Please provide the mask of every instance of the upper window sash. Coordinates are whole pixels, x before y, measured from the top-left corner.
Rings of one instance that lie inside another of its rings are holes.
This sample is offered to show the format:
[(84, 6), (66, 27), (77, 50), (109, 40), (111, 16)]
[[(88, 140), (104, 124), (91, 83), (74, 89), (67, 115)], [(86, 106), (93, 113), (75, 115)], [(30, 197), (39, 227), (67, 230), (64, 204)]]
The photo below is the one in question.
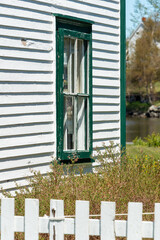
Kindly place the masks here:
[(67, 36), (80, 39), (85, 40), (86, 40), (90, 41), (91, 39), (91, 35), (86, 33), (76, 32), (78, 31), (71, 30), (60, 28), (59, 29), (59, 34), (63, 37)]

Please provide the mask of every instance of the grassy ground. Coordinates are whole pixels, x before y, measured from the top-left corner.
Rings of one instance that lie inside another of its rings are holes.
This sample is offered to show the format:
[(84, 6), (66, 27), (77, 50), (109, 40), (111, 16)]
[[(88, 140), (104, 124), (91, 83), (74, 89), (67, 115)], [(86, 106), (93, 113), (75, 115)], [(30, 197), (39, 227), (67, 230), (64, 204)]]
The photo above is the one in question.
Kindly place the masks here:
[(156, 82), (155, 85), (155, 92), (160, 94), (160, 82)]
[(139, 159), (140, 158), (142, 154), (142, 153), (147, 155), (154, 159), (159, 160), (160, 160), (160, 148), (151, 147), (143, 146), (127, 145), (127, 153), (133, 158), (135, 158), (137, 155)]

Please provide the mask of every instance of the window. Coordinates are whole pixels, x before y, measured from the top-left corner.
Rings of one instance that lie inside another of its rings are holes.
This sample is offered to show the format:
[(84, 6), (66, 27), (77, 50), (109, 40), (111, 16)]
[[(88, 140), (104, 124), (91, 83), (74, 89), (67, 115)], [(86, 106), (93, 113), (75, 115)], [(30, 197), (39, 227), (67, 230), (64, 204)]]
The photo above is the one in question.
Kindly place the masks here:
[(71, 155), (78, 157), (79, 161), (89, 161), (92, 149), (92, 74), (92, 40), (91, 35), (92, 31), (91, 23), (85, 22), (84, 21), (66, 17), (57, 17), (56, 28), (57, 26), (57, 147), (58, 153), (57, 151), (58, 158), (62, 161), (66, 161), (73, 157)]

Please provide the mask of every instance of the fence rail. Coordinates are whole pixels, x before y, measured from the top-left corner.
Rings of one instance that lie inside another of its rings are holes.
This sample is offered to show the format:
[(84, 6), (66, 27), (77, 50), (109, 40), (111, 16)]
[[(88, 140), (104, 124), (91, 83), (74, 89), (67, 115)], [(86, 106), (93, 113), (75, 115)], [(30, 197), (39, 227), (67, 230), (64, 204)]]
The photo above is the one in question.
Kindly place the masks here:
[(14, 232), (24, 232), (25, 240), (39, 240), (39, 233), (45, 233), (49, 234), (51, 240), (64, 240), (64, 234), (75, 235), (75, 240), (89, 240), (89, 236), (100, 236), (102, 240), (115, 240), (116, 237), (127, 237), (127, 240), (140, 240), (143, 238), (152, 238), (155, 240), (160, 240), (160, 204), (156, 202), (154, 213), (154, 221), (143, 221), (142, 218), (143, 214), (142, 209), (143, 208), (142, 203), (128, 203), (128, 209), (127, 220), (116, 220), (116, 207), (114, 202), (101, 202), (101, 210), (100, 219), (90, 219), (89, 210), (89, 201), (76, 201), (75, 217), (64, 217), (64, 204), (63, 200), (50, 200), (50, 216), (39, 217), (39, 201), (36, 199), (25, 199), (25, 216), (15, 216), (14, 208), (14, 199), (1, 199), (1, 213), (0, 222), (1, 240), (14, 240)]

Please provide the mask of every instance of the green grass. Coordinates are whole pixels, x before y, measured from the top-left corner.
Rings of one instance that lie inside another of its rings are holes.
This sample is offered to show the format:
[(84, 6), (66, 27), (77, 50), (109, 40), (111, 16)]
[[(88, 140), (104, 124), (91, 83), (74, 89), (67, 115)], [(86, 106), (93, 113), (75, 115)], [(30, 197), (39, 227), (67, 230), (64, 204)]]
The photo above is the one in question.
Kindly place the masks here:
[(160, 82), (159, 81), (155, 83), (155, 91), (156, 93), (160, 93)]
[(160, 106), (160, 101), (157, 101), (153, 104), (156, 106)]
[(127, 153), (133, 158), (135, 158), (137, 155), (139, 159), (140, 158), (142, 154), (142, 153), (147, 155), (154, 159), (159, 160), (160, 160), (160, 148), (149, 147), (145, 146), (139, 146), (131, 145), (127, 145)]

